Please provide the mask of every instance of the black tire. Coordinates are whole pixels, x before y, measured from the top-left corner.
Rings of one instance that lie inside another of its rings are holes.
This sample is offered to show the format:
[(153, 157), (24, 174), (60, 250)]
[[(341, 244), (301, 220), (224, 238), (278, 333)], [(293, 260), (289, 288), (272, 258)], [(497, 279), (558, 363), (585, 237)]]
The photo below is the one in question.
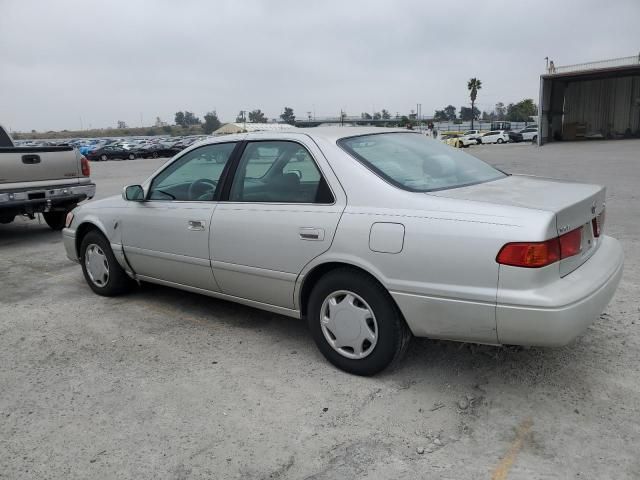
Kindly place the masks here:
[(66, 211), (52, 211), (50, 212), (44, 212), (43, 216), (48, 226), (53, 230), (59, 231), (63, 229), (65, 225), (66, 216), (68, 212)]
[(537, 135), (534, 135), (532, 139), (532, 143), (537, 143), (537, 137), (538, 139)]
[(13, 222), (15, 218), (15, 215), (9, 215), (11, 214), (7, 215), (0, 216), (0, 224), (9, 224)]
[[(85, 279), (90, 288), (98, 295), (109, 297), (120, 295), (129, 291), (132, 287), (134, 283), (118, 263), (114, 255), (106, 238), (99, 231), (93, 230), (86, 234), (82, 240), (80, 250), (80, 261)], [(91, 278), (88, 272), (85, 260), (85, 256), (88, 248), (93, 245), (97, 245), (103, 252), (107, 263), (109, 272), (108, 279), (103, 286), (97, 285)]]
[(102, 156), (101, 154), (100, 160), (102, 161), (106, 161), (108, 160), (108, 156), (104, 154)]
[(159, 154), (158, 156), (158, 152), (153, 152), (152, 157), (154, 158), (158, 158)]
[(498, 144), (502, 144), (503, 143), (503, 139), (502, 138), (498, 138), (497, 141)]
[(477, 144), (480, 145), (483, 143), (481, 139), (479, 138), (477, 139), (476, 140)]
[(134, 154), (132, 153), (131, 152), (128, 156), (129, 161), (130, 160), (134, 160), (136, 158)]
[[(321, 353), (335, 366), (349, 373), (365, 376), (374, 375), (398, 362), (405, 354), (412, 335), (395, 303), (385, 288), (367, 274), (348, 268), (341, 268), (329, 272), (320, 279), (313, 288), (309, 299), (307, 311), (307, 321), (313, 338)], [(372, 351), (365, 357), (361, 359), (350, 359), (337, 352), (327, 341), (322, 330), (320, 317), (324, 300), (333, 293), (342, 290), (351, 291), (362, 298), (370, 307), (376, 318), (378, 339)]]

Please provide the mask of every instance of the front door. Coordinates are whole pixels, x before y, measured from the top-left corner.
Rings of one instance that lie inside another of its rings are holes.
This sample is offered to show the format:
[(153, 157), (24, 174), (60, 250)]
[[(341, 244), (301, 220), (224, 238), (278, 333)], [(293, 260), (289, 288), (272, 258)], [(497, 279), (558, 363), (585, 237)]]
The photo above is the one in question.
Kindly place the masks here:
[(123, 219), (123, 247), (128, 260), (136, 274), (140, 276), (212, 291), (219, 291), (211, 270), (209, 250), (209, 237), (212, 215), (217, 204), (218, 184), (223, 170), (237, 143), (222, 143), (202, 146), (187, 153), (169, 165), (152, 180), (144, 202), (128, 202), (127, 211)]
[(329, 248), (345, 204), (344, 196), (331, 189), (313, 155), (326, 162), (316, 147), (291, 141), (255, 141), (247, 143), (234, 175), (227, 201), (219, 203), (213, 215), (211, 237), (212, 265), (215, 277), (223, 293), (251, 300), (287, 308), (294, 308), (294, 289), (296, 278), (306, 264)]

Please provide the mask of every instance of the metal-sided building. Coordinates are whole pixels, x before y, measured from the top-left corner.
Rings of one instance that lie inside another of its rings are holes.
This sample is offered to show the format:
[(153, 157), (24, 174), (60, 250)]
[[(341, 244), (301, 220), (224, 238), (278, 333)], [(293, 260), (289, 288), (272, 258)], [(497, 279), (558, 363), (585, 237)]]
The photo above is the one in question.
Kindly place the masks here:
[(554, 67), (552, 62), (540, 79), (539, 122), (538, 144), (560, 140), (607, 139), (640, 137), (640, 53), (639, 55), (582, 64)]

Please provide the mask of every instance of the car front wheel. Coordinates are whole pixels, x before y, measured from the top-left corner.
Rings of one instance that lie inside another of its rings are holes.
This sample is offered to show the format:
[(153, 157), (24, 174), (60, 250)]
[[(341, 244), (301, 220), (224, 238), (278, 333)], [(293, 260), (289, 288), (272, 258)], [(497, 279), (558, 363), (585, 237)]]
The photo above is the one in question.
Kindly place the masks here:
[(131, 288), (133, 281), (126, 273), (118, 263), (114, 255), (106, 238), (100, 233), (94, 230), (89, 232), (83, 239), (81, 243), (80, 254), (80, 261), (85, 279), (92, 290), (96, 293), (103, 296), (115, 296), (126, 292)]
[(502, 144), (504, 142), (502, 138), (499, 138), (497, 141), (498, 144)]
[(107, 155), (103, 154), (104, 155), (101, 155), (100, 159), (103, 161), (107, 161), (108, 159)]
[(307, 311), (309, 327), (315, 342), (322, 354), (335, 366), (347, 372), (365, 376), (374, 375), (400, 360), (407, 350), (411, 334), (397, 307), (388, 293), (379, 283), (364, 273), (348, 269), (339, 269), (330, 272), (321, 278), (311, 292)]

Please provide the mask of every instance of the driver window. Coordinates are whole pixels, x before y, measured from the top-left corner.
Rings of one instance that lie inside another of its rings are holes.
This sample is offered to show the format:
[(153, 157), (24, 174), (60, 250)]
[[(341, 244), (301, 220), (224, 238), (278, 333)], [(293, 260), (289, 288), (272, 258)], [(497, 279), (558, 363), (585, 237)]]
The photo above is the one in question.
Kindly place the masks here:
[(237, 143), (223, 143), (207, 145), (191, 151), (183, 156), (163, 171), (153, 180), (149, 195), (149, 200), (209, 201), (214, 200), (217, 186), (221, 174)]

